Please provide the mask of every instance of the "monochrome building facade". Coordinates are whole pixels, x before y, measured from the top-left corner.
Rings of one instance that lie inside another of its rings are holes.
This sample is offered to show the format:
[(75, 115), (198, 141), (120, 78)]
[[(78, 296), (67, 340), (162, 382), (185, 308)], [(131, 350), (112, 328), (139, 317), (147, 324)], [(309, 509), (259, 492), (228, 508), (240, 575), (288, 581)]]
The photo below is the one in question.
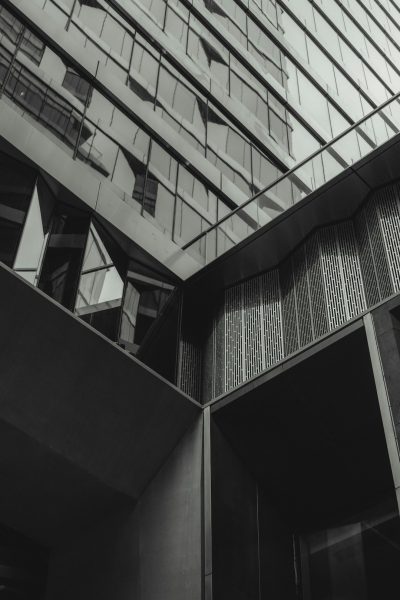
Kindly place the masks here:
[(398, 0), (0, 0), (0, 226), (1, 294), (0, 472), (4, 491), (0, 503), (0, 597), (165, 600), (371, 600), (396, 598), (400, 542), (399, 498), (400, 288), (400, 5)]

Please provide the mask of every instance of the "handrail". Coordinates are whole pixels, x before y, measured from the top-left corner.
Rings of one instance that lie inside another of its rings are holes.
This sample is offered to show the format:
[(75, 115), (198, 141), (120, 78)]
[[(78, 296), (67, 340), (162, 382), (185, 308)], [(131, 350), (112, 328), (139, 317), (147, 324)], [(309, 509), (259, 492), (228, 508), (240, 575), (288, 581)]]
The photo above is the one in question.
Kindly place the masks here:
[(282, 181), (288, 178), (299, 169), (306, 164), (343, 138), (383, 109), (396, 100), (400, 98), (400, 91), (355, 123), (346, 129), (320, 148), (308, 156), (282, 175), (252, 196), (243, 203), (224, 216), (210, 227), (196, 236), (189, 242), (182, 246), (182, 250), (185, 250), (207, 235), (233, 216), (242, 210), (252, 202), (270, 190)]

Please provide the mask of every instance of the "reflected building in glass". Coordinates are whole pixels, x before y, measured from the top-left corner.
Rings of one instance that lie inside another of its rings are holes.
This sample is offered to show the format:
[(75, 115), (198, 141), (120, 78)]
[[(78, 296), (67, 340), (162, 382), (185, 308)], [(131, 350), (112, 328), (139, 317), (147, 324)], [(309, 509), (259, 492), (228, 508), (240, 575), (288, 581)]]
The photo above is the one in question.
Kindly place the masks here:
[(397, 568), (400, 558), (399, 488), (400, 298), (400, 0), (0, 0), (0, 247), (2, 375), (0, 379), (0, 465), (4, 498), (0, 501), (0, 595), (30, 599), (245, 600), (388, 600), (397, 598)]

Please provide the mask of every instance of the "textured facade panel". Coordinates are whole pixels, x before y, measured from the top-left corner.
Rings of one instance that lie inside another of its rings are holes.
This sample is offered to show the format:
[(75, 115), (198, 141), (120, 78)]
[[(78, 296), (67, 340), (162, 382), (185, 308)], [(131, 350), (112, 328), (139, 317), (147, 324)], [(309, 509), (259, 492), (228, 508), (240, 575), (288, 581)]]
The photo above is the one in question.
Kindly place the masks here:
[[(282, 317), (279, 278), (278, 270), (275, 270), (233, 287), (226, 291), (224, 311), (220, 312), (215, 319), (215, 333), (216, 371), (214, 375), (214, 387), (217, 394), (227, 390), (256, 375), (266, 368), (279, 361), (284, 355), (282, 329)], [(225, 376), (223, 390), (221, 384), (221, 365), (223, 361), (225, 368)], [(223, 349), (220, 343), (223, 335), (225, 342)], [(224, 361), (220, 360), (223, 354)]]
[(282, 327), (282, 317), (281, 302), (279, 282), (279, 271), (275, 269), (259, 277), (261, 291), (263, 315), (263, 333), (265, 357), (264, 358), (265, 366), (268, 367), (276, 363), (283, 358), (284, 354)]
[(385, 246), (393, 292), (400, 291), (400, 224), (399, 201), (399, 190), (398, 186), (392, 186), (381, 190), (378, 194), (379, 202), (377, 205), (378, 212), (383, 238), (383, 242)]
[(244, 321), (243, 333), (244, 353), (244, 379), (248, 379), (262, 371), (265, 367), (264, 338), (262, 325), (263, 307), (261, 299), (260, 281), (259, 277), (242, 283), (244, 311), (243, 317)]
[(293, 270), (295, 283), (297, 303), (298, 323), (300, 342), (301, 347), (311, 342), (314, 336), (312, 321), (308, 272), (304, 243), (297, 251), (293, 253), (292, 260)]
[(318, 337), (325, 334), (328, 330), (328, 325), (326, 303), (326, 299), (324, 290), (320, 258), (319, 237), (319, 233), (315, 232), (305, 243), (306, 255), (307, 260), (311, 302), (311, 309), (313, 324), (314, 336)]
[(372, 251), (375, 263), (380, 295), (380, 299), (390, 296), (393, 292), (393, 287), (391, 282), (387, 257), (384, 244), (377, 204), (381, 202), (381, 191), (376, 196), (372, 197), (366, 204), (364, 209), (365, 213)]
[(285, 356), (297, 350), (299, 346), (299, 342), (297, 318), (296, 298), (296, 294), (291, 258), (283, 262), (279, 269), (279, 278), (281, 290), (282, 304), (283, 337)]
[(214, 397), (222, 394), (225, 390), (225, 325), (224, 305), (220, 305), (213, 321), (213, 326), (214, 334), (213, 338), (214, 360), (214, 367), (212, 381), (213, 379)]
[(379, 302), (380, 298), (379, 288), (374, 254), (373, 255), (366, 214), (365, 210), (361, 210), (356, 216), (354, 220), (354, 226), (358, 247), (358, 251), (362, 277), (364, 284), (365, 297), (367, 306), (371, 306)]
[(243, 366), (244, 362), (243, 341), (243, 301), (242, 284), (231, 288), (226, 291), (225, 300), (225, 390), (229, 389), (238, 385), (244, 380), (244, 371)]
[(278, 268), (236, 285), (225, 292), (225, 304), (220, 310), (214, 329), (215, 359), (214, 389), (216, 394), (229, 390), (363, 312), (369, 307), (400, 289), (400, 220), (399, 187), (391, 186), (369, 199), (352, 220), (321, 228), (308, 237)]
[(181, 340), (181, 364), (179, 381), (178, 385), (188, 395), (196, 399), (200, 399), (201, 395), (202, 356), (201, 349), (192, 342), (185, 340)]
[(337, 226), (337, 241), (342, 267), (342, 271), (344, 283), (344, 289), (346, 300), (348, 317), (351, 318), (359, 314), (367, 308), (366, 303), (358, 249), (353, 223), (351, 222), (346, 222)]
[(338, 326), (344, 323), (348, 317), (346, 304), (343, 287), (342, 268), (337, 245), (336, 233), (337, 234), (336, 226), (321, 229), (319, 238), (321, 254), (321, 265), (322, 269), (324, 286), (326, 297), (329, 329), (333, 329)]

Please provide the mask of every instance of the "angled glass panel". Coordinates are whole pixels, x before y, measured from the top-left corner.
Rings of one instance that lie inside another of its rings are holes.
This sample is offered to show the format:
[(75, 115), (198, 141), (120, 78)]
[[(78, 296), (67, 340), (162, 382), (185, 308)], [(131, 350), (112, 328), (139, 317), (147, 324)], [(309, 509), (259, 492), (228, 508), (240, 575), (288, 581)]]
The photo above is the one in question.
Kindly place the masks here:
[(29, 210), (27, 215), (21, 240), (13, 269), (19, 273), (18, 274), (34, 285), (37, 285), (42, 261), (48, 237), (55, 200), (53, 195), (43, 180), (40, 178), (35, 186)]
[(75, 306), (75, 313), (90, 324), (113, 340), (117, 341), (121, 306), (124, 287), (124, 283), (109, 254), (93, 221), (89, 229), (78, 289)]
[(0, 154), (0, 171), (1, 175), (0, 182), (0, 261), (10, 267), (13, 267), (24, 226), (34, 189), (35, 173), (20, 163), (11, 159), (5, 155)]
[(38, 287), (52, 298), (70, 310), (74, 309), (81, 269), (89, 227), (89, 216), (70, 207), (60, 205), (54, 217), (43, 261)]

